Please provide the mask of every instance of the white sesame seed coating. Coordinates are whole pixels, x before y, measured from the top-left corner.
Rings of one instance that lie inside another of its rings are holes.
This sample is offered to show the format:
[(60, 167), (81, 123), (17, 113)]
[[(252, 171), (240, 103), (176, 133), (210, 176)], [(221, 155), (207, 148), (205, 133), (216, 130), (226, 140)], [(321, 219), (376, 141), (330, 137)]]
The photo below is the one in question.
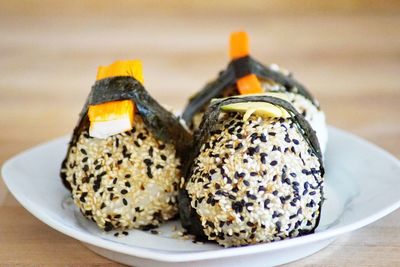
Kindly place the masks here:
[(224, 246), (236, 246), (275, 241), (290, 237), (294, 237), (313, 231), (317, 223), (322, 195), (323, 180), (320, 171), (320, 166), (317, 156), (313, 154), (308, 144), (291, 119), (266, 119), (252, 115), (247, 121), (242, 121), (242, 115), (237, 113), (222, 113), (219, 120), (219, 128), (212, 133), (208, 141), (202, 145), (200, 152), (192, 166), (192, 174), (186, 185), (192, 206), (198, 214), (206, 236)]
[(175, 155), (175, 148), (170, 144), (165, 144), (154, 137), (152, 133), (147, 130), (140, 116), (136, 115), (133, 129), (131, 131), (114, 135), (105, 139), (90, 138), (87, 131), (81, 133), (76, 144), (71, 147), (65, 167), (61, 170), (72, 188), (72, 196), (76, 205), (86, 217), (96, 222), (99, 227), (107, 231), (118, 228), (120, 229), (141, 228), (149, 226), (157, 226), (163, 221), (170, 219), (177, 214), (177, 190), (179, 186), (180, 168), (180, 161)]

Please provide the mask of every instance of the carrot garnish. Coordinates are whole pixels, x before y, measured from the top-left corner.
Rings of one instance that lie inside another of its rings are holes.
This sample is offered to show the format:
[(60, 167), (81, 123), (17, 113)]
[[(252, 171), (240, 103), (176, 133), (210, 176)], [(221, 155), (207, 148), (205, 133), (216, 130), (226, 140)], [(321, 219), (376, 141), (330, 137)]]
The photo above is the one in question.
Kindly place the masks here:
[(139, 81), (139, 82), (143, 84), (143, 80), (142, 63), (140, 60), (128, 60), (124, 61), (117, 61), (108, 66), (99, 66), (98, 71), (96, 79), (97, 80), (119, 76), (127, 76), (132, 77)]
[(230, 38), (230, 57), (232, 60), (247, 56), (249, 55), (249, 38), (247, 33), (245, 32), (232, 32)]
[(236, 82), (238, 89), (238, 90), (241, 95), (248, 94), (256, 94), (263, 93), (264, 91), (259, 80), (258, 79), (255, 74), (250, 74), (243, 77), (239, 78)]

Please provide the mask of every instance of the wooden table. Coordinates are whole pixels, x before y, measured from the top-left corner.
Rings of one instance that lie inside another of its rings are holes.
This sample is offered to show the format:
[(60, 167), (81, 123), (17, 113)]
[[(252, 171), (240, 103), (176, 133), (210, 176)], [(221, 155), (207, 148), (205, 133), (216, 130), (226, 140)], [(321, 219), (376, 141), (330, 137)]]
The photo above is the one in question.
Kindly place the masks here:
[[(77, 119), (77, 115), (94, 80), (97, 66), (111, 63), (114, 59), (141, 58), (144, 63), (145, 84), (151, 94), (164, 103), (178, 109), (183, 107), (187, 98), (227, 64), (227, 39), (230, 31), (245, 27), (251, 34), (253, 55), (265, 63), (275, 62), (294, 72), (296, 77), (310, 88), (320, 101), (330, 124), (345, 129), (381, 146), (400, 158), (400, 17), (396, 14), (369, 15), (361, 12), (356, 15), (318, 12), (314, 15), (296, 14), (289, 15), (255, 11), (250, 13), (235, 11), (235, 16), (227, 12), (196, 12), (191, 9), (169, 9), (154, 11), (151, 6), (143, 10), (120, 8), (118, 12), (108, 12), (103, 3), (97, 10), (94, 4), (83, 9), (76, 3), (66, 11), (59, 4), (40, 7), (19, 4), (3, 9), (0, 19), (0, 164), (14, 154), (37, 144), (71, 132)], [(16, 265), (49, 266), (53, 265), (84, 266), (118, 266), (91, 252), (78, 242), (46, 226), (22, 208), (10, 194), (0, 179), (0, 266)], [(381, 220), (355, 232), (341, 236), (333, 244), (316, 254), (292, 264), (292, 266), (320, 265), (329, 266), (400, 266), (400, 209)]]

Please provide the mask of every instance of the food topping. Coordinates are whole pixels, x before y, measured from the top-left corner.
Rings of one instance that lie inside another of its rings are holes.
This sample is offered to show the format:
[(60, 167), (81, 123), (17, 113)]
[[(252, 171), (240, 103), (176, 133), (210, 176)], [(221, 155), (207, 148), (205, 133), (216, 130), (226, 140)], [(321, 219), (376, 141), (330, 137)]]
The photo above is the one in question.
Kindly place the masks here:
[[(133, 126), (135, 108), (134, 103), (130, 100), (123, 100), (119, 101), (113, 101), (95, 105), (90, 105), (88, 111), (88, 115), (90, 123), (90, 127), (89, 132), (90, 136), (98, 138), (105, 138), (123, 132), (131, 130)], [(117, 61), (108, 66), (99, 66), (96, 80), (100, 80), (113, 77), (124, 76), (133, 77), (141, 83), (143, 83), (142, 63), (138, 60), (128, 60), (124, 61)]]

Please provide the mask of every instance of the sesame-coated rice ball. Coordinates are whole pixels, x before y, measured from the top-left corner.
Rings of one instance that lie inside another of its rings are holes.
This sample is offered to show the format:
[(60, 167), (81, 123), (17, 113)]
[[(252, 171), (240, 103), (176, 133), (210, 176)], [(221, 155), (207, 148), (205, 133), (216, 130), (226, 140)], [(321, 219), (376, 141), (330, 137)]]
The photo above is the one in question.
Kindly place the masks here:
[(320, 162), (291, 118), (263, 118), (253, 114), (247, 121), (243, 121), (242, 114), (232, 112), (220, 114), (217, 130), (213, 131), (207, 141), (201, 146), (199, 155), (194, 160), (189, 178), (185, 186), (190, 200), (190, 204), (197, 214), (206, 237), (225, 247), (246, 245), (274, 241), (297, 236), (313, 232), (318, 223), (322, 198), (323, 179), (320, 170)]
[(105, 139), (91, 138), (86, 130), (79, 135), (76, 143), (71, 147), (66, 161), (61, 170), (61, 174), (71, 186), (74, 201), (84, 215), (95, 222), (98, 226), (106, 231), (116, 228), (125, 229), (157, 226), (163, 221), (173, 218), (177, 213), (177, 192), (180, 174), (180, 162), (176, 155), (175, 147), (171, 144), (166, 144), (156, 139), (154, 135), (147, 129), (140, 116), (136, 114), (133, 130), (114, 135)]

